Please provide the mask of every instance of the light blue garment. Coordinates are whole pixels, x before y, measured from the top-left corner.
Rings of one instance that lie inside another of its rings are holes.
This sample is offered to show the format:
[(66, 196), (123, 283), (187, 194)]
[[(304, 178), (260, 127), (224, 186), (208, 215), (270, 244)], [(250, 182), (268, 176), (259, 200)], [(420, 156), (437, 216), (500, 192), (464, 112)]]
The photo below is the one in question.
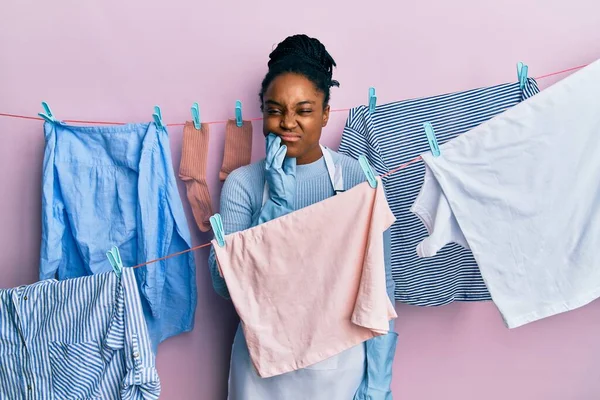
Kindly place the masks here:
[[(394, 320), (390, 320), (390, 331), (388, 334), (376, 337), (365, 342), (366, 347), (367, 363), (366, 373), (360, 387), (355, 395), (354, 400), (393, 400), (391, 389), (392, 375), (392, 370), (398, 336), (394, 329)], [(384, 232), (384, 252), (386, 276), (386, 288), (388, 296), (394, 305), (394, 296), (395, 284), (392, 277), (391, 264), (391, 247), (390, 243), (391, 233), (389, 229)]]
[[(42, 231), (40, 279), (56, 278), (60, 280), (111, 271), (106, 252), (114, 245), (118, 247), (125, 266), (132, 266), (190, 248), (190, 234), (174, 176), (167, 132), (153, 124), (130, 124), (122, 126), (77, 127), (59, 123), (45, 123), (46, 144), (43, 173)], [(142, 304), (154, 347), (166, 338), (192, 329), (197, 298), (194, 260), (192, 252), (138, 268), (134, 271), (142, 294)]]
[(155, 364), (155, 360), (143, 315), (134, 273), (131, 269), (125, 269), (120, 279), (112, 272), (63, 281), (46, 280), (30, 285), (0, 291), (0, 399), (33, 399), (40, 400), (69, 399), (114, 399), (153, 400), (159, 398), (161, 387)]
[(268, 221), (289, 213), (294, 210), (294, 202), (296, 195), (296, 159), (286, 157), (287, 150), (287, 146), (281, 144), (281, 138), (271, 133), (266, 138), (265, 181), (266, 179), (266, 187), (265, 192), (267, 196), (264, 199), (262, 208), (258, 219), (257, 224), (261, 224)]
[[(256, 220), (264, 200), (265, 172), (265, 160), (243, 167), (233, 172), (225, 182), (221, 196), (221, 213), (226, 234), (250, 228)], [(330, 155), (337, 173), (329, 174), (326, 156), (309, 165), (299, 165), (296, 172), (297, 184), (295, 209), (299, 209), (323, 200), (336, 194), (333, 186), (341, 186), (348, 189), (366, 180), (358, 161), (325, 149), (324, 154)], [(358, 385), (358, 391), (354, 392), (356, 400), (376, 399), (390, 399), (391, 371), (397, 336), (394, 331), (389, 334), (369, 340), (363, 346), (366, 352), (366, 365), (363, 371), (363, 379)], [(315, 398), (314, 387), (318, 374), (332, 374), (332, 371), (323, 371), (323, 369), (350, 366), (360, 355), (357, 349), (353, 348), (338, 360), (328, 360), (322, 365), (317, 365), (315, 370), (300, 370), (269, 379), (278, 379), (276, 391), (289, 385), (297, 385), (305, 389), (300, 393)], [(209, 263), (214, 289), (223, 297), (230, 298), (223, 278), (219, 274), (213, 250), (211, 249)], [(231, 361), (240, 360), (242, 364), (250, 366), (245, 343), (237, 343), (243, 340), (242, 332), (238, 328)], [(388, 294), (393, 300), (394, 284), (391, 276), (389, 230), (384, 236), (387, 290)], [(230, 383), (240, 379), (232, 365), (233, 376), (230, 376)], [(240, 392), (234, 392), (231, 400), (242, 398)], [(261, 398), (269, 400), (264, 391), (260, 391)], [(246, 375), (246, 379), (252, 381), (255, 377)], [(341, 185), (333, 183), (339, 180), (343, 181)], [(344, 399), (350, 399), (352, 394)], [(394, 325), (392, 320), (390, 328)]]

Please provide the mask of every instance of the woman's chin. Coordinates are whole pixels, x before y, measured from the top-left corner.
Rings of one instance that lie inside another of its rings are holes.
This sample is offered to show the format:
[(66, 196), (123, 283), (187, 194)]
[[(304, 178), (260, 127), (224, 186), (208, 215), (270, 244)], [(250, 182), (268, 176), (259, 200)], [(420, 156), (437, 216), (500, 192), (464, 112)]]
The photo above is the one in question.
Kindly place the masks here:
[(294, 144), (283, 143), (287, 146), (287, 148), (286, 157), (291, 158), (297, 158), (303, 154), (303, 152), (299, 149), (294, 146)]

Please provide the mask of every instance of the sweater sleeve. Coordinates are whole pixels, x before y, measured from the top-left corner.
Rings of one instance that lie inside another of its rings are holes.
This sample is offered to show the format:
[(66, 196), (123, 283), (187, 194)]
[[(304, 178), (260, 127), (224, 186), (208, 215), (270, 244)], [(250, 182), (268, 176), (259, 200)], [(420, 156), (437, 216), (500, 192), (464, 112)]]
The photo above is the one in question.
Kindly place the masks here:
[[(220, 213), (222, 218), (224, 233), (229, 234), (247, 229), (251, 227), (253, 214), (251, 204), (251, 193), (248, 187), (248, 183), (252, 181), (245, 173), (245, 169), (241, 168), (232, 172), (227, 178), (222, 189), (220, 201)], [(220, 275), (214, 250), (211, 246), (208, 262), (212, 280), (213, 287), (218, 294), (228, 300), (230, 296), (225, 281)]]

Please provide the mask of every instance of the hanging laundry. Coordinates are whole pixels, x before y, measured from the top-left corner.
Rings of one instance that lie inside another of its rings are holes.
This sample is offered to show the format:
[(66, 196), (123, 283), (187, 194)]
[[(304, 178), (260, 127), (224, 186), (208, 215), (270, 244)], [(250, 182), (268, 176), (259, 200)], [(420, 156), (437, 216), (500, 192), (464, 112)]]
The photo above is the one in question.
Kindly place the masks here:
[[(394, 320), (391, 320), (388, 334), (375, 337), (365, 342), (366, 364), (365, 376), (354, 396), (354, 400), (392, 400), (392, 393), (391, 389), (393, 362), (395, 357), (398, 337), (398, 335), (394, 330)], [(391, 275), (391, 266), (390, 229), (388, 228), (384, 233), (384, 253), (386, 276), (386, 293), (392, 304), (395, 304), (394, 295), (394, 289), (395, 285)]]
[(242, 127), (238, 127), (235, 120), (228, 120), (226, 125), (224, 155), (219, 177), (221, 181), (225, 181), (228, 175), (234, 170), (240, 167), (250, 164), (251, 160), (252, 146), (252, 125), (251, 121), (243, 121)]
[[(340, 152), (357, 159), (362, 153), (368, 158), (378, 174), (382, 175), (411, 160), (430, 148), (422, 124), (429, 121), (435, 129), (437, 140), (441, 144), (477, 126), (538, 92), (537, 83), (532, 79), (528, 79), (522, 90), (518, 83), (501, 85), (425, 98), (402, 101), (377, 106), (374, 112), (370, 113), (367, 106), (360, 106), (351, 110), (341, 139)], [(427, 232), (418, 219), (410, 210), (422, 184), (425, 171), (421, 162), (387, 176), (383, 179), (390, 206), (397, 220), (391, 228), (392, 272), (395, 283), (395, 299), (408, 304), (423, 306), (436, 306), (458, 301), (473, 301), (490, 300), (490, 296), (471, 252), (455, 244), (448, 244), (434, 257), (425, 259), (417, 257), (415, 250), (416, 245), (427, 236)]]
[[(393, 223), (394, 218), (388, 206), (380, 181), (376, 191), (365, 182), (346, 192), (247, 230), (225, 236), (226, 246), (220, 247), (213, 241), (217, 261), (242, 324), (251, 359), (259, 375), (264, 378), (303, 368), (322, 361), (371, 338), (389, 333), (389, 320), (397, 317), (386, 291), (383, 233)], [(276, 330), (264, 328), (277, 326)], [(324, 246), (323, 237), (328, 240)]]
[(465, 241), (473, 252), (490, 292), (508, 327), (512, 328), (585, 305), (600, 296), (600, 190), (600, 97), (600, 60), (465, 134), (441, 146), (439, 158), (427, 153), (422, 155), (427, 167), (426, 180), (413, 208), (431, 233), (430, 239), (419, 244), (421, 256), (431, 256), (447, 241)]
[[(125, 266), (135, 265), (190, 248), (190, 234), (174, 176), (167, 132), (153, 124), (130, 124), (122, 126), (79, 127), (58, 123), (45, 123), (46, 145), (43, 170), (42, 233), (40, 279), (56, 278), (60, 280), (105, 272), (112, 270), (105, 254), (113, 245), (119, 248)], [(141, 292), (143, 306), (152, 340), (155, 345), (169, 337), (192, 329), (196, 304), (196, 275), (193, 254), (189, 253), (160, 261), (135, 270)]]
[(153, 400), (159, 398), (161, 387), (146, 325), (142, 313), (140, 299), (133, 269), (124, 269), (120, 278), (112, 272), (62, 281), (50, 279), (11, 289), (0, 290), (0, 395), (1, 399), (120, 399)]
[(213, 214), (212, 202), (206, 177), (207, 173), (207, 167), (209, 140), (209, 125), (201, 124), (201, 129), (196, 129), (193, 123), (189, 121), (185, 125), (183, 131), (183, 137), (182, 154), (180, 163), (179, 176), (181, 180), (185, 182), (188, 200), (192, 210), (198, 228), (203, 232), (207, 232), (211, 230), (209, 219)]
[[(242, 328), (238, 326), (232, 347), (231, 366), (229, 378), (229, 395), (231, 399), (242, 399), (271, 398), (275, 392), (280, 398), (324, 400), (339, 399), (371, 400), (388, 399), (391, 394), (392, 366), (398, 336), (393, 330), (394, 320), (390, 320), (389, 334), (375, 337), (325, 360), (305, 368), (266, 379), (260, 378), (251, 362)], [(295, 166), (296, 185), (293, 211), (277, 207), (277, 212), (265, 214), (265, 204), (273, 200), (266, 176), (267, 160), (263, 160), (234, 171), (224, 184), (221, 196), (221, 211), (225, 233), (231, 233), (245, 230), (256, 225), (258, 220), (278, 217), (324, 200), (365, 181), (365, 175), (357, 161), (322, 146), (323, 158), (313, 163)], [(230, 298), (225, 282), (219, 274), (214, 251), (211, 246), (209, 265), (214, 288), (223, 297)], [(389, 229), (384, 234), (384, 253), (387, 291), (389, 298), (393, 302), (394, 283), (391, 275)], [(268, 148), (270, 141), (267, 136), (267, 158), (273, 158)], [(273, 193), (280, 203), (282, 193)]]

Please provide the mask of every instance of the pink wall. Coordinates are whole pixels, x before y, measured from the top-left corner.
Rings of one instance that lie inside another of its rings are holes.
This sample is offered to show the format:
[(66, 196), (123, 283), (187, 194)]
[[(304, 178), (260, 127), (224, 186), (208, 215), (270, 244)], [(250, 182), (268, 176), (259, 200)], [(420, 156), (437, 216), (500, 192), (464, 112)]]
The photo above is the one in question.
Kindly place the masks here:
[[(166, 122), (184, 122), (192, 103), (198, 100), (204, 120), (220, 120), (232, 117), (236, 98), (244, 102), (245, 117), (259, 117), (257, 91), (272, 46), (289, 34), (303, 32), (322, 38), (339, 64), (336, 76), (343, 86), (333, 92), (333, 108), (351, 107), (365, 102), (369, 85), (377, 88), (379, 103), (516, 80), (515, 62), (526, 61), (533, 76), (589, 62), (600, 57), (600, 6), (597, 0), (537, 0), (371, 1), (352, 4), (345, 0), (288, 2), (261, 1), (144, 1), (6, 0), (0, 7), (0, 112), (36, 115), (42, 99), (49, 102), (58, 118), (124, 121), (149, 121), (153, 104), (161, 105)], [(397, 328), (400, 336), (394, 372), (395, 400), (509, 400), (592, 400), (600, 398), (600, 303), (596, 302), (582, 309), (508, 331), (492, 303), (456, 304), (440, 308), (418, 308), (399, 305)], [(40, 181), (43, 146), (42, 123), (0, 117), (0, 253), (0, 288), (32, 283), (36, 278), (40, 235)], [(199, 297), (195, 332), (164, 342), (157, 360), (163, 384), (163, 399), (224, 399), (230, 346), (236, 320), (230, 305), (213, 294), (205, 261), (206, 252), (197, 252)], [(215, 203), (219, 194), (217, 175), (223, 149), (223, 124), (211, 125), (210, 182)], [(327, 145), (338, 145), (346, 113), (335, 113), (323, 139)], [(179, 164), (181, 129), (171, 129), (174, 163)], [(260, 124), (255, 124), (255, 158), (263, 154)], [(211, 239), (192, 229), (196, 244)]]

